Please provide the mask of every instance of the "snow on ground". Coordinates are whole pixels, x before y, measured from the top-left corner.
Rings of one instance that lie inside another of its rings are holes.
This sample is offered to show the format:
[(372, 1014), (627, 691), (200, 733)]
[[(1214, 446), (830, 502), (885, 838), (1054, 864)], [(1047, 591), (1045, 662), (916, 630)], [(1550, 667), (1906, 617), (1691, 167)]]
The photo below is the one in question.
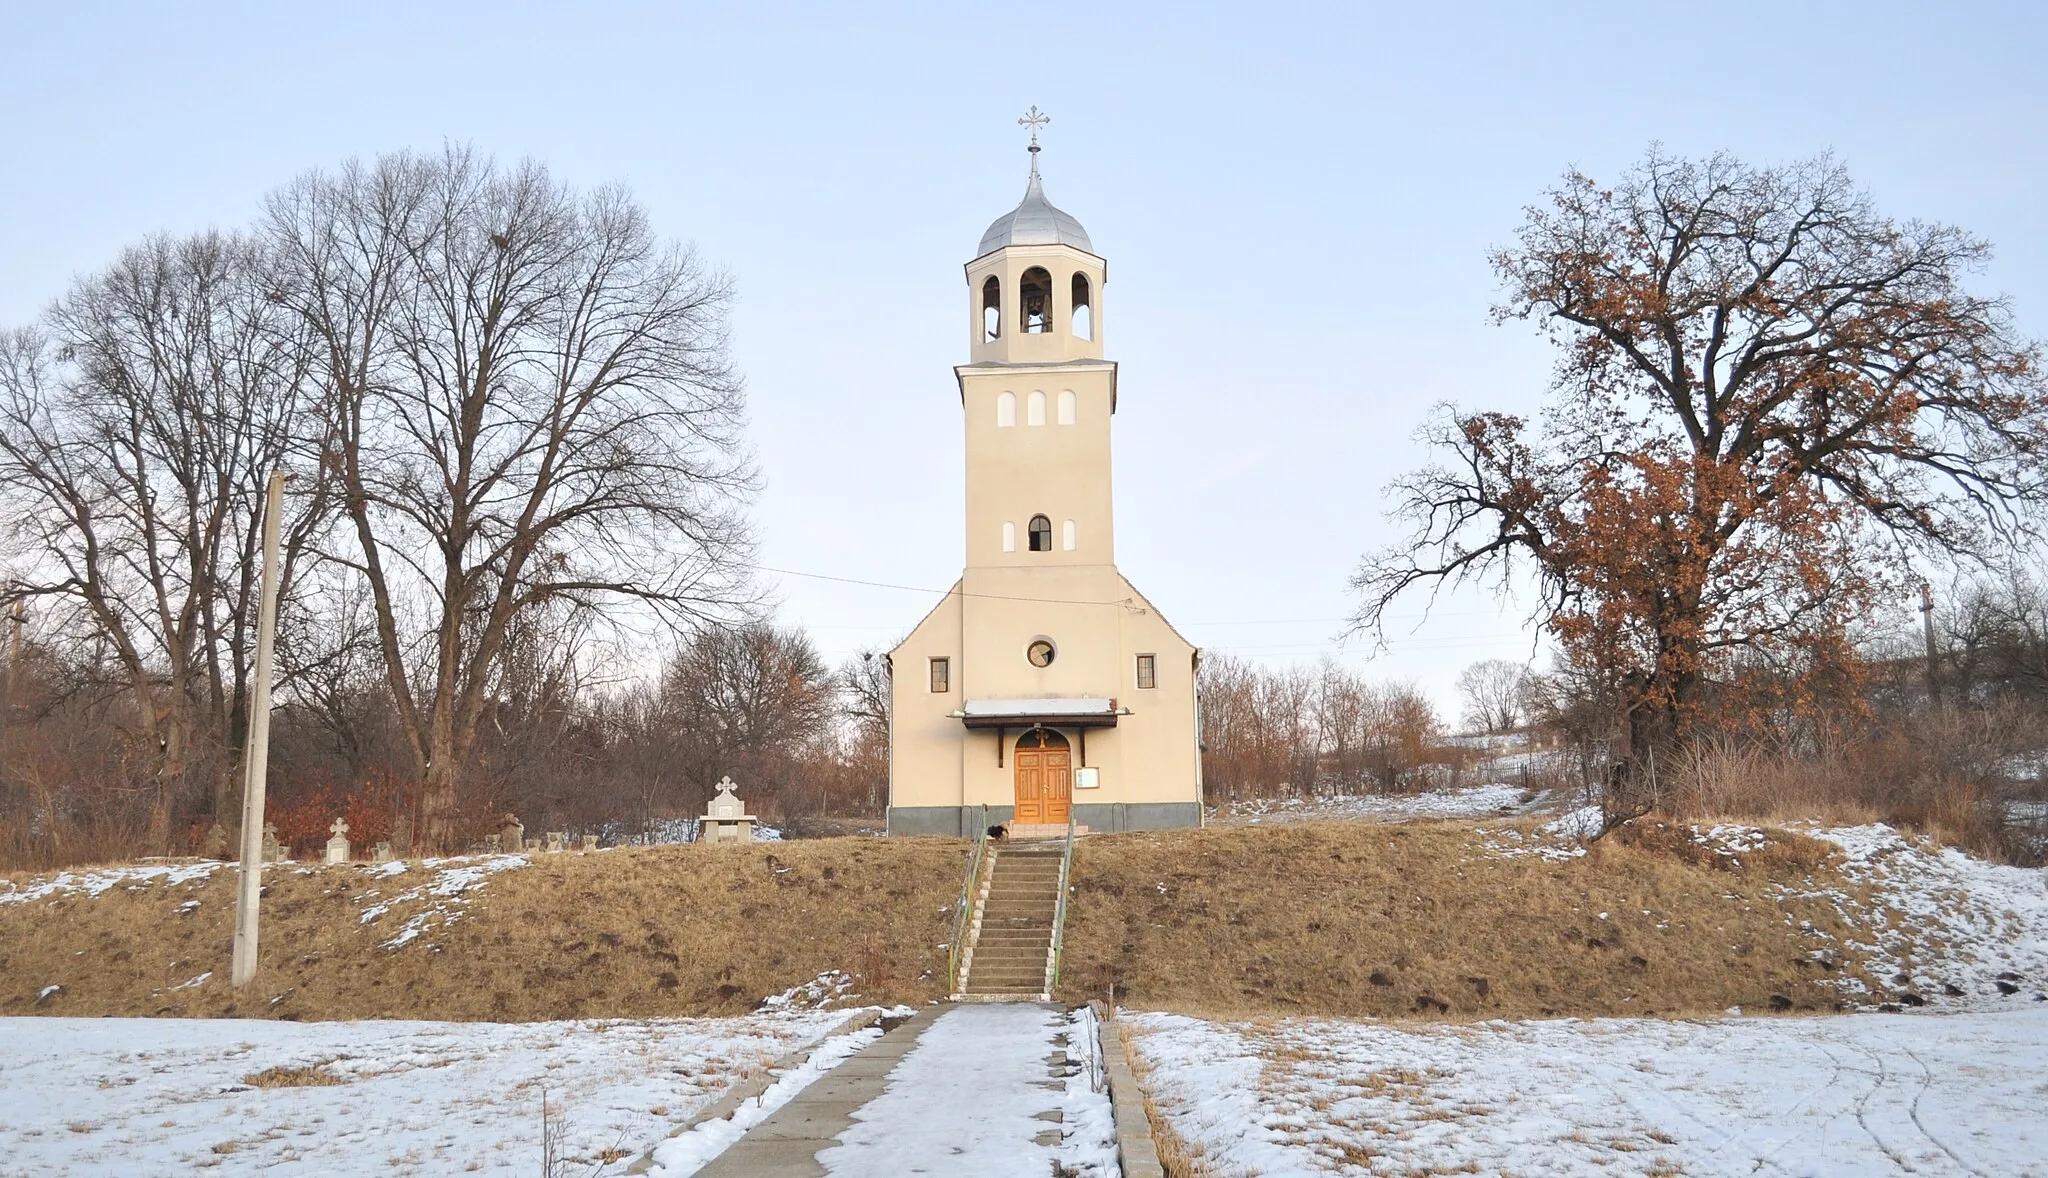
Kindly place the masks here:
[[(572, 1174), (619, 1174), (647, 1146), (778, 1056), (822, 1039), (847, 1011), (761, 1014), (731, 1019), (554, 1022), (527, 1024), (388, 1022), (297, 1023), (239, 1020), (0, 1018), (0, 1177), (88, 1174), (150, 1176), (178, 1173), (363, 1175), (476, 1173), (532, 1176), (541, 1174), (542, 1091), (561, 1120)], [(313, 1068), (329, 1085), (254, 1088), (246, 1078), (273, 1069)], [(598, 1166), (609, 1149), (615, 1165)]]
[(835, 969), (823, 972), (808, 982), (792, 987), (777, 995), (768, 996), (762, 999), (759, 1007), (764, 1010), (791, 1009), (822, 1009), (834, 1002), (851, 998), (854, 984), (853, 976), (843, 971)]
[(1672, 1021), (1643, 1019), (1404, 1026), (1310, 1019), (1224, 1024), (1165, 1014), (1129, 1015), (1155, 1104), (1179, 1137), (1199, 1147), (1218, 1176), (1461, 1172), (1566, 1175), (2048, 1175), (2048, 1006), (2000, 1013)]
[[(382, 946), (392, 950), (412, 942), (432, 927), (454, 923), (492, 874), (530, 866), (526, 855), (498, 854), (326, 867), (285, 864), (266, 865), (266, 874), (289, 870), (304, 875), (349, 870), (380, 884), (355, 895), (361, 923), (371, 924), (388, 915), (396, 905), (425, 902), (426, 906), (409, 914)], [(95, 898), (116, 888), (138, 892), (156, 887), (205, 882), (215, 871), (236, 871), (236, 864), (207, 860), (159, 862), (66, 871), (31, 878), (22, 884), (0, 878), (0, 905), (73, 897)], [(190, 899), (176, 910), (185, 916), (200, 907), (199, 899)]]
[[(963, 1005), (945, 1013), (927, 1028), (889, 1076), (884, 1093), (853, 1113), (854, 1124), (817, 1157), (829, 1174), (849, 1178), (899, 1178), (904, 1174), (972, 1175), (976, 1178), (1045, 1178), (1056, 1162), (1078, 1178), (1113, 1178), (1116, 1173), (1114, 1131), (1107, 1095), (1092, 1081), (1098, 1071), (1091, 1061), (1097, 1034), (1091, 1011), (1073, 1015), (1034, 1004)], [(1048, 1058), (1066, 1052), (1064, 1087), (1049, 1080)], [(1058, 1110), (1063, 1116), (1059, 1124), (1041, 1119), (1038, 1114)], [(1054, 1143), (1036, 1144), (1043, 1133)]]
[[(376, 922), (398, 904), (428, 900), (428, 907), (410, 915), (383, 947), (390, 950), (408, 944), (434, 924), (445, 925), (457, 922), (463, 909), (489, 876), (498, 872), (531, 866), (527, 856), (510, 854), (444, 859), (421, 859), (420, 870), (428, 876), (423, 882), (385, 898), (377, 888), (358, 895), (356, 902), (364, 906), (360, 921), (366, 924)], [(403, 861), (365, 869), (374, 876), (393, 879), (405, 873)]]
[(145, 862), (140, 864), (61, 871), (51, 876), (34, 877), (22, 884), (0, 878), (0, 904), (17, 904), (64, 896), (81, 895), (92, 898), (116, 887), (134, 891), (146, 890), (158, 884), (167, 886), (205, 879), (216, 870), (232, 866), (218, 861), (205, 860), (181, 862)]
[(1497, 783), (1470, 788), (1435, 790), (1412, 794), (1380, 794), (1249, 800), (1238, 803), (1216, 819), (1223, 824), (1260, 824), (1307, 821), (1348, 821), (1393, 822), (1438, 818), (1501, 817), (1537, 812), (1549, 801), (1548, 791), (1528, 791), (1517, 785)]
[[(707, 1120), (653, 1147), (647, 1174), (652, 1178), (687, 1178), (731, 1146), (756, 1125), (768, 1118), (815, 1080), (883, 1035), (883, 1028), (873, 1025), (826, 1040), (801, 1063), (780, 1075), (758, 1096), (745, 1098), (730, 1116)], [(890, 1012), (908, 1017), (913, 1012), (907, 1007)]]
[(1867, 897), (1858, 902), (1838, 891), (1826, 892), (1858, 935), (1850, 937), (1848, 947), (1868, 958), (1872, 975), (1887, 978), (1917, 999), (1995, 1009), (2022, 1002), (2048, 1001), (2048, 871), (1992, 864), (1922, 838), (1911, 838), (1883, 824), (1844, 828), (1810, 828), (1807, 833), (1843, 848), (1842, 875)]

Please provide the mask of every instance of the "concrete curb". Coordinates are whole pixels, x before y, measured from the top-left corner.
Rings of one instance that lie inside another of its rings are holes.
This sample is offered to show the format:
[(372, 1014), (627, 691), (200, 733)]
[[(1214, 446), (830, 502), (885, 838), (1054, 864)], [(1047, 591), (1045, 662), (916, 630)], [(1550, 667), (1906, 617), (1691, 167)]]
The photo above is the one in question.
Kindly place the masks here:
[(1113, 1008), (1097, 1001), (1095, 1006), (1103, 1033), (1112, 1043), (1100, 1044), (1116, 1130), (1118, 1152), (1124, 1178), (1165, 1178), (1146, 1111), (1143, 1093), (1130, 1066), (1129, 1046)]
[[(828, 1040), (869, 1027), (883, 1017), (886, 1012), (879, 1008), (870, 1008), (855, 1013), (835, 1026), (817, 1041), (786, 1053), (773, 1061), (758, 1073), (742, 1081), (717, 1100), (701, 1109), (668, 1133), (664, 1140), (679, 1136), (706, 1122), (731, 1117), (745, 1101), (759, 1097), (787, 1070), (801, 1065)], [(647, 1148), (626, 1170), (626, 1174), (644, 1174), (651, 1168), (656, 1144)]]

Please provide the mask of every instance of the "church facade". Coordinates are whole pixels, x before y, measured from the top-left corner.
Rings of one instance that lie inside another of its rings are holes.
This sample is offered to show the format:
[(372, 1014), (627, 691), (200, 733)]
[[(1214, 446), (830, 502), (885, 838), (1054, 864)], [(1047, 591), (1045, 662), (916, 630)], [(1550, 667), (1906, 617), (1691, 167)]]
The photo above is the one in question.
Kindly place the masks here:
[(1042, 189), (1034, 136), (1030, 179), (1022, 203), (991, 225), (966, 269), (970, 361), (955, 368), (965, 428), (965, 566), (959, 582), (890, 654), (892, 675), (889, 831), (892, 835), (973, 835), (981, 821), (1064, 826), (1070, 818), (1094, 831), (1112, 831), (1198, 825), (1202, 819), (1196, 672), (1200, 654), (1119, 571), (1115, 564), (1110, 427), (1118, 400), (1117, 365), (1103, 358), (1105, 263), (1076, 219), (1051, 205)]

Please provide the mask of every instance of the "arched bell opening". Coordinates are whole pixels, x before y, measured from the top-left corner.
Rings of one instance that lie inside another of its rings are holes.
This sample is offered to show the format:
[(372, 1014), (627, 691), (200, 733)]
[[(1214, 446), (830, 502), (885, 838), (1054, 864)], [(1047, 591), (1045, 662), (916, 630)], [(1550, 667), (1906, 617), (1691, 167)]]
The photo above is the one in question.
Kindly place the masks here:
[(1019, 289), (1020, 329), (1024, 334), (1044, 334), (1054, 331), (1052, 316), (1052, 282), (1050, 274), (1044, 268), (1035, 266), (1026, 270), (1021, 277)]
[(1092, 341), (1094, 337), (1092, 308), (1089, 278), (1083, 273), (1077, 272), (1072, 275), (1071, 285), (1072, 291), (1072, 333), (1075, 338)]
[(991, 276), (984, 283), (982, 289), (982, 309), (983, 343), (992, 342), (999, 338), (1001, 323), (1001, 291), (1000, 282), (997, 277)]

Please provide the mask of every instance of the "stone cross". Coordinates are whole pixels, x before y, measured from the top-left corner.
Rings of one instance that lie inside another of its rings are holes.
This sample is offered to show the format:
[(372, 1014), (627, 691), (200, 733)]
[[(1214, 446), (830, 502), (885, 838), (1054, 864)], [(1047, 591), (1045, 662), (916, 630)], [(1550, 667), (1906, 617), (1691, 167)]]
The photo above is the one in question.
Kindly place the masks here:
[(284, 862), (284, 850), (278, 841), (275, 823), (265, 823), (263, 830), (261, 858), (263, 862), (272, 863)]
[(345, 819), (339, 818), (330, 826), (331, 836), (326, 845), (325, 864), (346, 864), (350, 858), (350, 845), (346, 837), (349, 827)]
[(559, 853), (566, 849), (566, 833), (558, 832), (546, 832), (546, 851), (550, 853)]
[(717, 787), (718, 793), (711, 801), (707, 810), (707, 817), (718, 819), (736, 818), (744, 814), (744, 805), (735, 795), (736, 784), (728, 776), (722, 777)]
[(752, 840), (753, 816), (746, 813), (744, 804), (734, 793), (736, 786), (727, 775), (718, 782), (718, 793), (708, 804), (706, 813), (699, 825), (699, 841), (713, 843), (730, 841), (747, 842)]
[(585, 852), (592, 852), (598, 849), (599, 836), (595, 834), (582, 834), (581, 839), (581, 850)]
[(387, 840), (376, 843), (372, 855), (372, 862), (381, 864), (391, 861), (393, 857), (391, 844)]

